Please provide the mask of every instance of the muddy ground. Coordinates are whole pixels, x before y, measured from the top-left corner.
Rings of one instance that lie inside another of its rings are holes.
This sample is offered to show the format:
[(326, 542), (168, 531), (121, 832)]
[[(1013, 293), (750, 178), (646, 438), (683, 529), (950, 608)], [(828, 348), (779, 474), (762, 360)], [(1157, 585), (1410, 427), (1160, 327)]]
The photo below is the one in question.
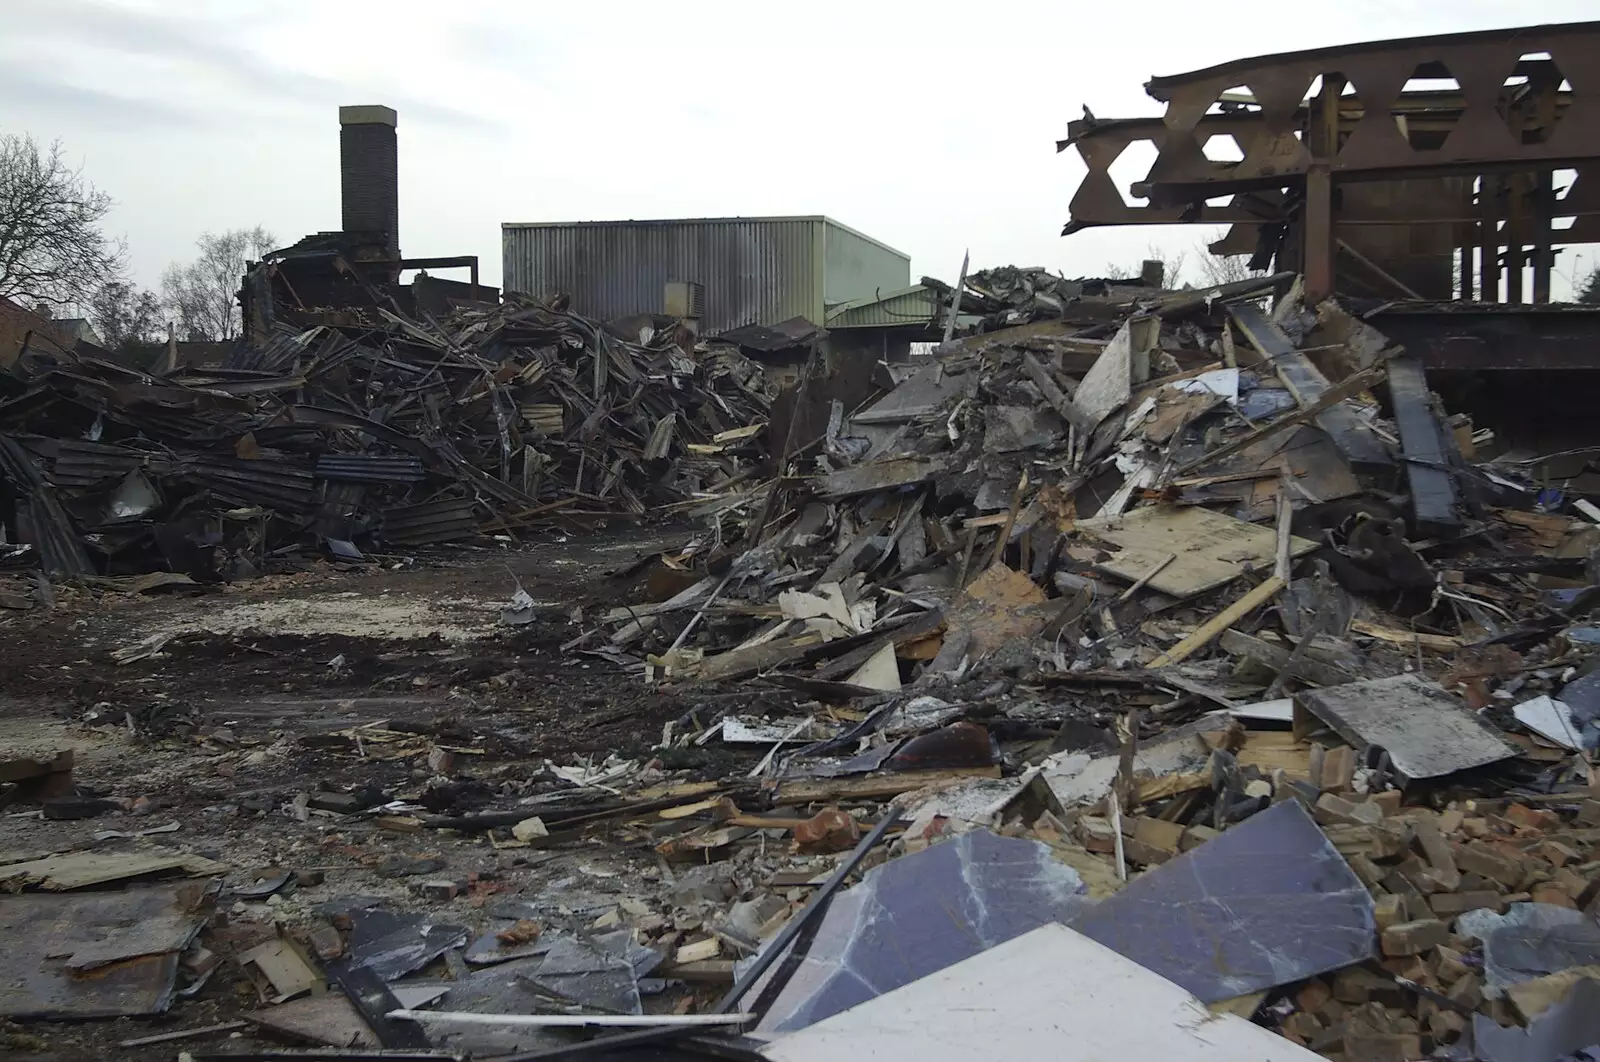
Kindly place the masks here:
[[(232, 586), (137, 596), (59, 589), (54, 609), (0, 613), (0, 747), (8, 756), (74, 750), (76, 783), (86, 792), (138, 801), (138, 813), (117, 811), (81, 821), (46, 821), (26, 803), (0, 811), (0, 852), (143, 851), (163, 845), (225, 861), (244, 879), (263, 866), (318, 872), (326, 880), (263, 903), (224, 902), (211, 938), (224, 947), (270, 936), (274, 922), (296, 924), (325, 901), (352, 895), (381, 897), (476, 927), (485, 923), (484, 906), (509, 896), (570, 896), (569, 914), (580, 921), (631, 893), (660, 886), (662, 870), (648, 846), (593, 843), (545, 851), (495, 849), (484, 837), (434, 831), (398, 834), (361, 819), (295, 811), (298, 793), (372, 785), (397, 796), (416, 796), (430, 786), (426, 747), (458, 748), (455, 791), (446, 790), (436, 811), (469, 811), (474, 802), (549, 786), (545, 764), (649, 757), (666, 723), (749, 694), (656, 689), (606, 659), (561, 650), (596, 611), (642, 598), (639, 577), (614, 575), (641, 556), (684, 542), (684, 531), (658, 528), (437, 554), (400, 567), (310, 565), (306, 570)], [(196, 998), (181, 1000), (160, 1019), (21, 1023), (20, 1057), (170, 1059), (187, 1043), (131, 1050), (116, 1047), (122, 1039), (225, 1021), (260, 1006), (253, 988), (226, 962)], [(467, 893), (443, 904), (422, 899), (398, 867), (430, 858), (445, 864), (427, 877), (471, 880)], [(380, 720), (418, 737), (368, 748), (335, 733)], [(536, 620), (520, 628), (498, 623), (517, 582), (538, 602)], [(177, 822), (178, 830), (137, 839), (94, 840), (96, 831), (145, 829)], [(695, 772), (713, 777), (731, 768), (727, 752), (707, 751)], [(112, 653), (142, 643), (161, 646), (158, 654), (118, 665)]]

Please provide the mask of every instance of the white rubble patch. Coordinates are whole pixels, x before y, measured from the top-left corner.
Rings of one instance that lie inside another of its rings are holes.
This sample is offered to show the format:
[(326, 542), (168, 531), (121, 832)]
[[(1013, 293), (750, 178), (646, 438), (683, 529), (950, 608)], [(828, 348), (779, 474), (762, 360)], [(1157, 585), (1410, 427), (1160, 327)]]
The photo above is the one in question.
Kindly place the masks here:
[(218, 635), (233, 635), (252, 630), (271, 635), (338, 636), (392, 640), (422, 640), (436, 635), (449, 642), (466, 642), (495, 634), (502, 603), (485, 599), (443, 599), (394, 594), (368, 596), (353, 591), (333, 594), (236, 604), (188, 617), (168, 631), (173, 634), (202, 632)]

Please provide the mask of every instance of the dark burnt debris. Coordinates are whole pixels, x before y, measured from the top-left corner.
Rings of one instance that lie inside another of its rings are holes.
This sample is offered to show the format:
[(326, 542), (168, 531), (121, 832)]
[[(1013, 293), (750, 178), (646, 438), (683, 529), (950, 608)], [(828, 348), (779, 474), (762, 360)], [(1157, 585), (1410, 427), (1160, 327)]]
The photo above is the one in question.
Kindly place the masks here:
[(345, 558), (549, 526), (578, 527), (609, 516), (636, 517), (674, 505), (754, 469), (769, 405), (760, 370), (731, 347), (697, 346), (669, 330), (639, 343), (553, 305), (509, 299), (504, 305), (466, 307), (443, 319), (403, 317), (380, 306), (340, 314), (351, 322), (298, 329), (280, 322), (265, 342), (240, 342), (220, 365), (147, 374), (103, 358), (55, 351), (32, 353), (0, 402), (0, 473), (12, 540), (31, 547), (48, 575), (66, 579), (168, 570), (208, 580), (249, 578), (304, 550)]

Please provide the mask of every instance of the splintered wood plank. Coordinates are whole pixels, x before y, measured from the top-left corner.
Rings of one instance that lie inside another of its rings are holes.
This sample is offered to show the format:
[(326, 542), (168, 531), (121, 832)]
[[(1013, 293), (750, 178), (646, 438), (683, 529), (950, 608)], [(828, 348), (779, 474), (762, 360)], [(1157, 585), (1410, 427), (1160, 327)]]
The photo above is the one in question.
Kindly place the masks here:
[(195, 855), (131, 854), (74, 852), (25, 863), (7, 865), (0, 872), (0, 878), (53, 891), (65, 891), (153, 874), (181, 871), (193, 875), (211, 875), (227, 873), (229, 865)]
[(1001, 770), (998, 766), (984, 767), (892, 772), (854, 777), (781, 781), (775, 799), (791, 805), (859, 799), (877, 799), (895, 796), (931, 785), (968, 779), (1001, 777)]
[(1148, 668), (1155, 669), (1182, 662), (1195, 652), (1204, 647), (1226, 630), (1256, 608), (1269, 601), (1285, 587), (1284, 581), (1276, 576), (1271, 576), (1220, 612), (1173, 647), (1150, 662)]
[(1304, 781), (1310, 779), (1310, 745), (1288, 732), (1252, 731), (1247, 734), (1244, 745), (1234, 754), (1241, 766), (1254, 766), (1269, 777), (1274, 770), (1281, 770), (1292, 779)]
[[(1173, 557), (1147, 582), (1148, 589), (1184, 599), (1221, 586), (1249, 572), (1271, 572), (1276, 560), (1277, 532), (1202, 508), (1147, 506), (1108, 521), (1080, 521), (1078, 526), (1098, 538), (1121, 547), (1118, 553), (1098, 567), (1131, 582), (1139, 580), (1167, 556)], [(1303, 538), (1290, 537), (1290, 553), (1297, 557), (1317, 549), (1317, 543)]]
[(926, 482), (946, 471), (949, 462), (945, 458), (897, 457), (845, 468), (818, 478), (817, 483), (819, 494), (828, 498), (837, 498)]
[(1460, 649), (1466, 644), (1464, 638), (1403, 630), (1387, 627), (1359, 618), (1351, 621), (1351, 631), (1391, 644), (1407, 648), (1421, 648), (1430, 652), (1451, 653)]
[[(1330, 383), (1305, 353), (1296, 350), (1288, 336), (1253, 304), (1242, 303), (1229, 305), (1229, 312), (1248, 340), (1271, 364), (1279, 377), (1295, 396), (1302, 407), (1312, 406), (1331, 388)], [(1331, 436), (1339, 450), (1352, 464), (1372, 468), (1392, 467), (1393, 461), (1383, 440), (1348, 406), (1339, 403), (1323, 411), (1316, 418), (1317, 424)]]

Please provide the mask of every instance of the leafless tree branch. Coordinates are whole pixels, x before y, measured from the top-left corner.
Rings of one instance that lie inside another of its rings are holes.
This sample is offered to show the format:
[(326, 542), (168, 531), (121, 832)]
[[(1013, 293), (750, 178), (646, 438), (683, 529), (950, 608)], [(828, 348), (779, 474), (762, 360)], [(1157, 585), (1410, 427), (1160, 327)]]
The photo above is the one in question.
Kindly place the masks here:
[(160, 302), (153, 292), (138, 289), (131, 281), (119, 278), (105, 283), (89, 297), (84, 306), (86, 314), (107, 349), (124, 354), (143, 354), (147, 348), (164, 339), (165, 321)]
[(66, 162), (59, 141), (44, 149), (29, 135), (0, 135), (0, 296), (56, 308), (83, 303), (107, 280), (120, 275), (126, 251), (120, 243), (107, 238), (99, 227), (114, 203), (109, 196), (95, 188)]
[(173, 263), (163, 272), (161, 285), (164, 303), (183, 337), (189, 340), (222, 341), (236, 338), (241, 334), (242, 324), (237, 296), (248, 261), (258, 260), (274, 249), (274, 236), (259, 225), (254, 228), (232, 230), (219, 234), (205, 233), (197, 241), (199, 256), (189, 264)]

